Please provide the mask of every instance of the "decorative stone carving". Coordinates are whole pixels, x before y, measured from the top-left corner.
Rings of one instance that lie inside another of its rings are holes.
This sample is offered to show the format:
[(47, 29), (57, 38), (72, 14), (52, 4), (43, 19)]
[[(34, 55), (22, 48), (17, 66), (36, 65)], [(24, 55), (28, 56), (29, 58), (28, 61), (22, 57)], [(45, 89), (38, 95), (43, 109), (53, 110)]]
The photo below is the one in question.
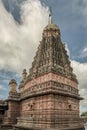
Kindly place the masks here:
[(27, 73), (25, 68), (22, 73), (22, 80), (25, 81), (27, 77)]
[(13, 78), (9, 83), (10, 88), (10, 92), (16, 93), (14, 92), (16, 92), (16, 88), (17, 84), (15, 80)]

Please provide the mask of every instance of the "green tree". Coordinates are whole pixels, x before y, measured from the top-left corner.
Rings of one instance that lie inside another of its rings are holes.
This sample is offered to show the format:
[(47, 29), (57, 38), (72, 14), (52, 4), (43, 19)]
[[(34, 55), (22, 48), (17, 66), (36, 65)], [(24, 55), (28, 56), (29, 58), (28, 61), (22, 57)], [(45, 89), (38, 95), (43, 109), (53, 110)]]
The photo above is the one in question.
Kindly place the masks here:
[(86, 112), (84, 112), (80, 115), (83, 116), (87, 116), (87, 110)]

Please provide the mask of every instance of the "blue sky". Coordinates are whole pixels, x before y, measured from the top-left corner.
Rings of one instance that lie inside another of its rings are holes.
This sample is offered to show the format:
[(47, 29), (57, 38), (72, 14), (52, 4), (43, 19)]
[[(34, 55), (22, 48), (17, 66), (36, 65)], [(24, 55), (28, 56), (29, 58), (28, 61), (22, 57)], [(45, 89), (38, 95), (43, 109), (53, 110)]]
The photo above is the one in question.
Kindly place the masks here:
[[(62, 42), (66, 43), (68, 50), (69, 48), (69, 53), (72, 65), (79, 81), (79, 85), (80, 93), (85, 99), (85, 100), (81, 102), (81, 111), (86, 111), (87, 109), (87, 102), (86, 104), (87, 94), (86, 92), (87, 88), (87, 83), (86, 79), (87, 73), (86, 75), (87, 69), (87, 1), (85, 0), (40, 0), (42, 1), (36, 0), (3, 0), (1, 1), (0, 2), (0, 13), (1, 11), (0, 18), (1, 33), (0, 40), (0, 97), (2, 98), (6, 98), (8, 94), (9, 85), (9, 80), (13, 78), (17, 80), (18, 84), (19, 83), (21, 79), (21, 75), (23, 68), (27, 68), (27, 72), (28, 72), (30, 67), (31, 67), (32, 60), (35, 55), (35, 52), (39, 42), (41, 39), (41, 33), (44, 27), (47, 25), (48, 21), (49, 10), (48, 7), (52, 7), (52, 15), (54, 23), (56, 23), (59, 27), (61, 31), (61, 36)], [(33, 31), (32, 29), (33, 26)]]

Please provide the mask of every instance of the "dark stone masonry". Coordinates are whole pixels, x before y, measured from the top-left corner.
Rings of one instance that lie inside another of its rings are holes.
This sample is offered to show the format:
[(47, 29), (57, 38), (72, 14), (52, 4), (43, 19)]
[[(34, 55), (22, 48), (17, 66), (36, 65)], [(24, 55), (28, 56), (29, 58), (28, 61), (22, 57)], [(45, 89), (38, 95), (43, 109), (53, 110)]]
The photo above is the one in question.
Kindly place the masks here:
[[(61, 38), (61, 33), (59, 27), (52, 22), (52, 20), (50, 20), (49, 24), (44, 28), (42, 35), (42, 40), (40, 43), (32, 64), (32, 66), (28, 75), (27, 74), (26, 70), (24, 68), (22, 75), (22, 80), (20, 83), (19, 88), (19, 92), (17, 92), (16, 88), (17, 84), (15, 80), (13, 79), (9, 82), (10, 90), (8, 99), (6, 100), (8, 105), (8, 110), (5, 111), (2, 128), (5, 129), (5, 126), (13, 126), (13, 130), (67, 130), (84, 130), (83, 127), (83, 120), (80, 118), (79, 113), (79, 103), (82, 98), (80, 97), (78, 87), (78, 81), (75, 74), (74, 75), (73, 70), (70, 64), (69, 55), (68, 57), (67, 52), (65, 48), (65, 44), (62, 43)], [(51, 15), (50, 18), (51, 19)]]

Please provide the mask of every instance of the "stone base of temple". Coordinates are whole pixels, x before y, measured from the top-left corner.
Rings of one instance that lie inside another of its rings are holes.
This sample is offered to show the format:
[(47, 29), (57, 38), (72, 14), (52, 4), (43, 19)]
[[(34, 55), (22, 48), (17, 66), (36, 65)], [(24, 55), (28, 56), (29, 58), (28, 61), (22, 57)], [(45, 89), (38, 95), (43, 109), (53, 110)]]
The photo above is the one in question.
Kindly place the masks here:
[(35, 120), (31, 118), (21, 117), (17, 119), (17, 124), (14, 126), (15, 130), (17, 129), (18, 130), (30, 130), (34, 129), (35, 130), (40, 130), (38, 129), (43, 130), (84, 130), (83, 125), (83, 121), (80, 119), (60, 119), (56, 121), (51, 121), (51, 119), (48, 123), (48, 121)]
[(14, 118), (4, 117), (3, 122), (4, 125), (11, 125), (12, 123), (12, 125), (17, 123), (17, 120)]
[(17, 130), (85, 130), (82, 126), (81, 128), (77, 127), (73, 127), (71, 126), (72, 127), (59, 128), (42, 128), (34, 127), (36, 128), (30, 127), (26, 127), (28, 126), (24, 127), (26, 126), (16, 126), (12, 129)]
[(13, 126), (8, 124), (7, 125), (5, 124), (1, 125), (0, 126), (0, 130), (12, 130), (13, 128)]

